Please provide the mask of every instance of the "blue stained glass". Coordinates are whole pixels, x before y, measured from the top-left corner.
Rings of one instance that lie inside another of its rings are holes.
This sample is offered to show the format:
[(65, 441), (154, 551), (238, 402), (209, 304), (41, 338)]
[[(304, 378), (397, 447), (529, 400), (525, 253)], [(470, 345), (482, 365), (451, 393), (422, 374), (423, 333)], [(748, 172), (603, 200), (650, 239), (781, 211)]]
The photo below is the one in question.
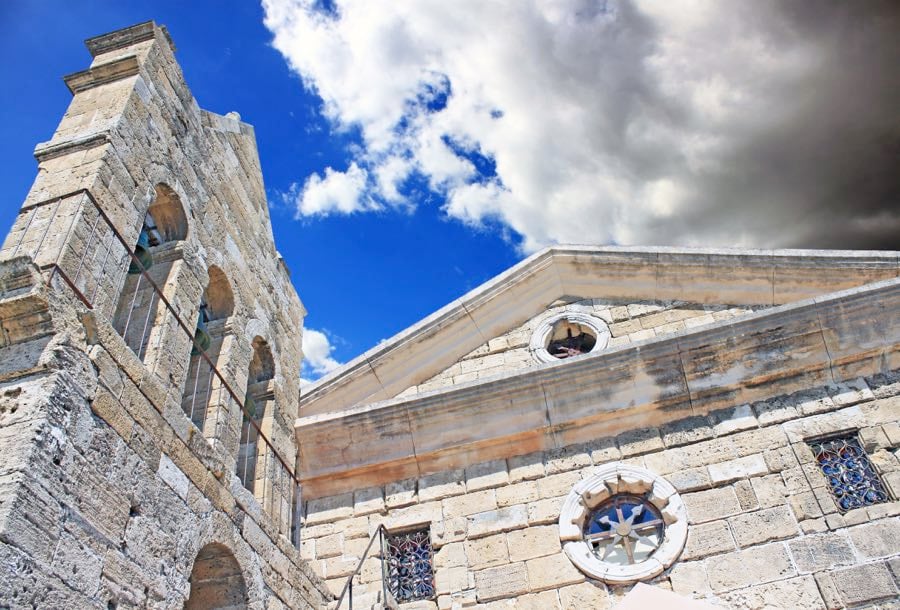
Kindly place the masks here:
[(432, 551), (429, 529), (388, 536), (386, 543), (388, 584), (392, 594), (398, 602), (403, 602), (435, 598), (435, 594), (432, 564)]
[(645, 560), (655, 552), (663, 540), (664, 522), (659, 510), (651, 503), (642, 497), (625, 494), (621, 494), (612, 497), (599, 505), (590, 515), (583, 528), (584, 537), (596, 556), (603, 561), (623, 565), (634, 564)]
[(888, 495), (874, 467), (855, 436), (845, 436), (810, 442), (809, 444), (822, 471), (825, 475), (832, 493), (841, 513), (857, 508), (888, 501)]

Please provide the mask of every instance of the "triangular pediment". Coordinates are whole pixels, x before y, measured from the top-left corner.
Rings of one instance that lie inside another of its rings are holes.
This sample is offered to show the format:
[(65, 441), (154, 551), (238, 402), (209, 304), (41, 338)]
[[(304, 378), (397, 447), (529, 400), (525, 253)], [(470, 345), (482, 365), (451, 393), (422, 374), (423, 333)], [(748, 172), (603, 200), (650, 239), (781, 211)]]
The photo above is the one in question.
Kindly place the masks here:
[(898, 260), (896, 252), (784, 250), (727, 250), (570, 246), (553, 246), (537, 253), (302, 390), (300, 405), (300, 417), (337, 412), (351, 407), (465, 383), (509, 371), (545, 366), (528, 348), (539, 322), (558, 311), (585, 311), (605, 321), (610, 331), (609, 349), (626, 342), (647, 341), (777, 305), (808, 299), (898, 276)]

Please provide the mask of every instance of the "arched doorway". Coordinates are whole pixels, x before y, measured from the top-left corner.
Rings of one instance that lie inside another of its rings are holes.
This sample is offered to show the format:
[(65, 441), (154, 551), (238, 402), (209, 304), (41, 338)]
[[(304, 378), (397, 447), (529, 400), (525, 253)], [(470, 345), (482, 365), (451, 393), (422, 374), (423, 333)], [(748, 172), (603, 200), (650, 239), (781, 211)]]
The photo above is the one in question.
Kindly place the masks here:
[(246, 585), (239, 565), (230, 550), (221, 544), (212, 543), (203, 547), (197, 555), (190, 577), (190, 595), (184, 606), (185, 610), (234, 610), (247, 608), (248, 602)]

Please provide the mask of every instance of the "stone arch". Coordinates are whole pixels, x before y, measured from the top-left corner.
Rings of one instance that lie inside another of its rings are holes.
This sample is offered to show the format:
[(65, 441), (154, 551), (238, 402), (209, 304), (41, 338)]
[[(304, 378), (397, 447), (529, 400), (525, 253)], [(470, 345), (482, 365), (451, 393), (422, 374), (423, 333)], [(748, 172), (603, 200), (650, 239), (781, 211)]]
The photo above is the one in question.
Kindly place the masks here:
[(155, 196), (148, 209), (147, 213), (154, 223), (159, 233), (162, 243), (187, 239), (188, 223), (184, 208), (179, 197), (172, 188), (164, 183), (158, 183), (155, 188)]
[(244, 402), (246, 411), (243, 415), (236, 469), (237, 474), (244, 486), (260, 500), (266, 495), (266, 485), (268, 454), (259, 437), (259, 429), (270, 436), (272, 426), (274, 390), (272, 382), (275, 376), (275, 361), (268, 343), (262, 336), (256, 335), (251, 343), (252, 355), (248, 368), (247, 389)]
[(226, 546), (218, 543), (211, 543), (201, 548), (195, 560), (190, 577), (190, 594), (184, 606), (185, 610), (234, 610), (246, 608), (249, 603), (246, 583), (240, 566), (233, 554)]
[(161, 337), (151, 338), (162, 331), (167, 312), (164, 305), (150, 282), (145, 280), (145, 274), (160, 288), (167, 286), (171, 278), (177, 274), (177, 270), (182, 260), (181, 242), (187, 237), (188, 225), (186, 214), (180, 198), (171, 187), (161, 182), (156, 185), (153, 198), (147, 209), (138, 238), (133, 248), (138, 260), (127, 257), (128, 268), (113, 318), (113, 325), (128, 345), (140, 359), (145, 361), (153, 346), (159, 346)]
[(207, 307), (208, 322), (222, 319), (226, 319), (232, 315), (235, 305), (234, 296), (229, 279), (220, 267), (214, 265), (209, 267), (208, 272), (208, 283), (204, 295), (204, 302)]
[(248, 386), (275, 378), (275, 362), (270, 348), (267, 342), (261, 336), (256, 336), (251, 343), (252, 350), (252, 356), (248, 372)]
[(230, 351), (230, 327), (227, 322), (234, 310), (234, 297), (229, 280), (220, 267), (213, 265), (207, 271), (208, 281), (200, 301), (196, 329), (181, 402), (183, 411), (206, 437), (223, 439), (220, 435), (227, 435), (222, 426), (227, 426), (227, 393), (222, 392), (222, 381), (215, 374), (213, 366), (221, 372), (224, 368), (222, 362)]

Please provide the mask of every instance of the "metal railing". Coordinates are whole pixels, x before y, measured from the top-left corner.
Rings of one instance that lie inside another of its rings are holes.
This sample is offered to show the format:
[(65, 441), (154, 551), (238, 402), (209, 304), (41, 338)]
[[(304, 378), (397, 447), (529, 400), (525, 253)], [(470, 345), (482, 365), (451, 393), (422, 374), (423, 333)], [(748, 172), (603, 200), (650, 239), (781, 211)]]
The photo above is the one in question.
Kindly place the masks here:
[(387, 530), (383, 524), (379, 524), (375, 533), (371, 536), (368, 544), (361, 556), (355, 570), (349, 577), (338, 598), (335, 610), (341, 610), (345, 597), (348, 602), (348, 610), (353, 610), (353, 581), (359, 575), (376, 539), (379, 541), (379, 557), (381, 565), (381, 580), (383, 604), (385, 608), (396, 608), (397, 604), (390, 592), (387, 583), (388, 579), (387, 568), (385, 561), (387, 554), (386, 540), (387, 536)]
[[(186, 414), (211, 442), (223, 441), (228, 429), (229, 414), (238, 417), (231, 407), (236, 403), (245, 420), (235, 436), (246, 437), (242, 466), (238, 474), (244, 486), (250, 490), (276, 524), (278, 531), (299, 547), (300, 485), (292, 469), (263, 431), (254, 416), (218, 369), (211, 355), (198, 344), (192, 327), (186, 323), (88, 189), (81, 189), (22, 207), (0, 257), (29, 256), (41, 271), (48, 274), (47, 282), (50, 286), (58, 275), (86, 307), (109, 318), (113, 323), (125, 321), (116, 328), (137, 356), (145, 362), (153, 356), (153, 373), (162, 361), (173, 367), (178, 365), (162, 358), (161, 348), (177, 340), (193, 347), (193, 354), (185, 367), (186, 389), (191, 388), (191, 395), (181, 402)], [(142, 284), (149, 297), (137, 334), (131, 335), (134, 313), (139, 310), (139, 294)], [(141, 268), (132, 293), (124, 293), (125, 277), (132, 260)], [(198, 383), (191, 386), (190, 373)], [(198, 384), (201, 376), (206, 384)]]

